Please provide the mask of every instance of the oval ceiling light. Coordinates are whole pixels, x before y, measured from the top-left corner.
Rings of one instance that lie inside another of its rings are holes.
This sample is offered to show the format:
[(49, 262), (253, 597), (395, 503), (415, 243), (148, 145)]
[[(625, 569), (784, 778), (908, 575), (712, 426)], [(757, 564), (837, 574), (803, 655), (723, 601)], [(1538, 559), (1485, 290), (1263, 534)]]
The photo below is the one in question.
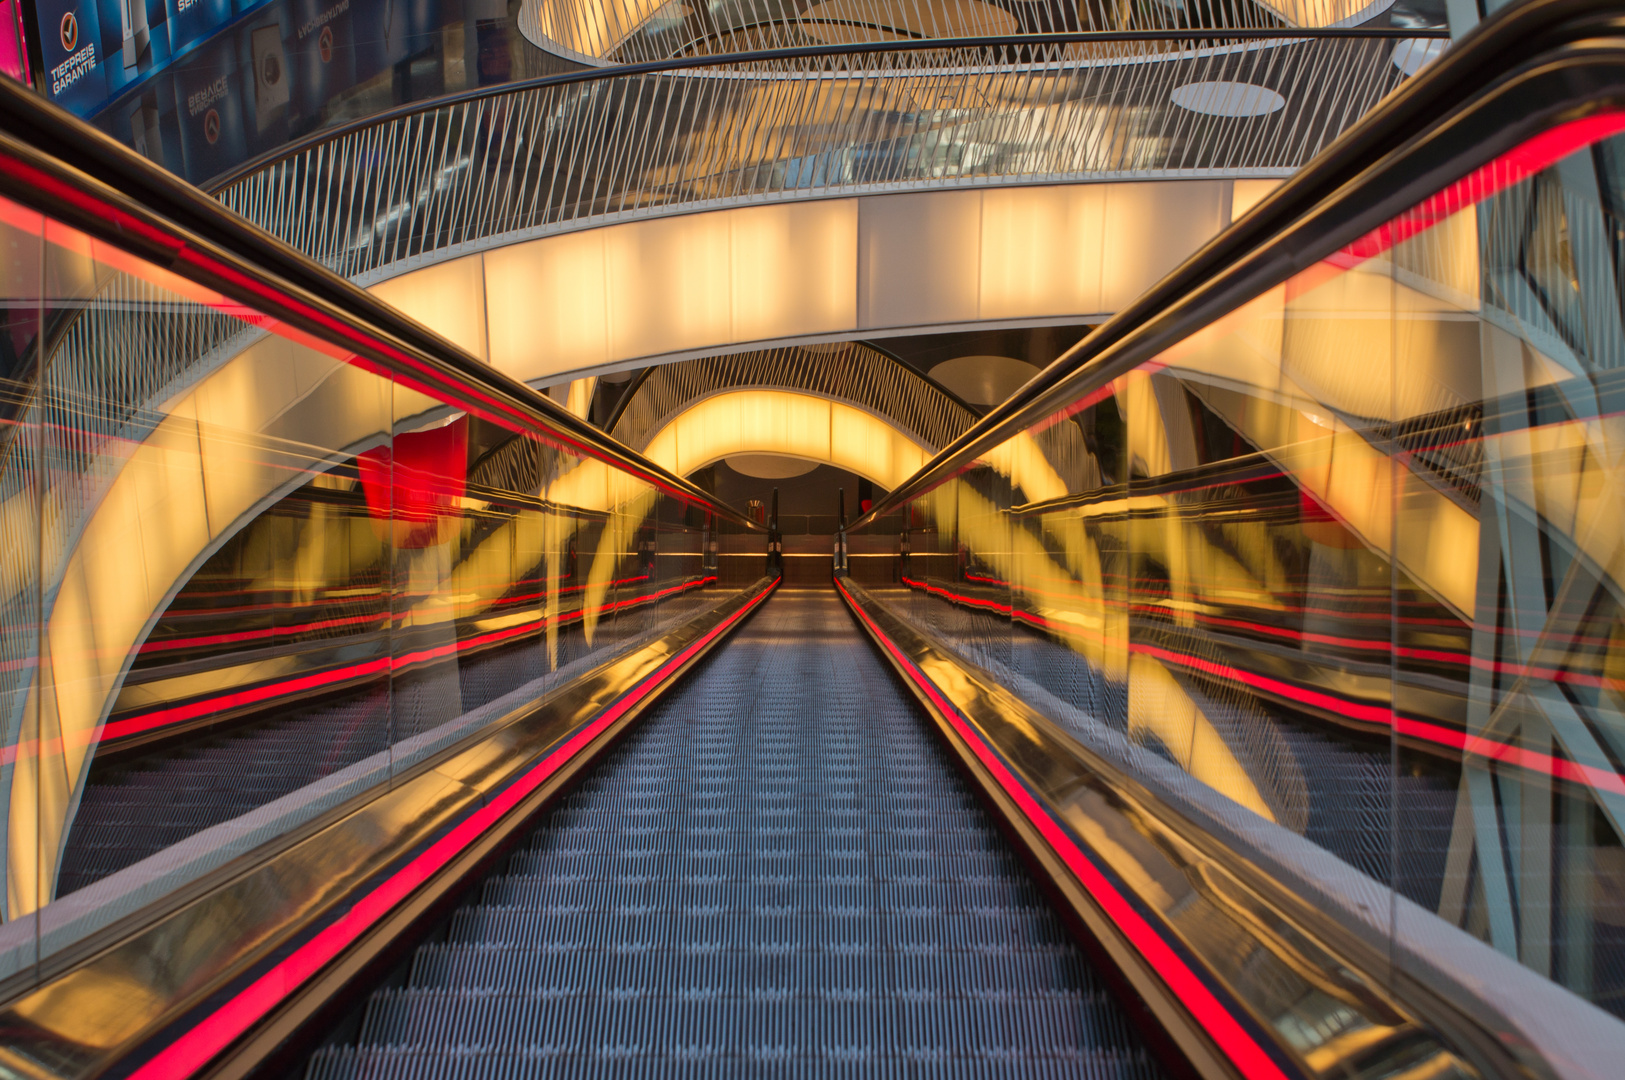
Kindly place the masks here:
[(1247, 83), (1224, 81), (1207, 81), (1188, 84), (1171, 91), (1170, 97), (1175, 104), (1190, 111), (1212, 116), (1244, 118), (1268, 115), (1283, 108), (1286, 100), (1280, 94), (1268, 88)]
[(1403, 39), (1396, 43), (1392, 55), (1392, 63), (1407, 76), (1413, 76), (1429, 63), (1441, 55), (1447, 42), (1442, 39), (1414, 39)]
[(737, 454), (724, 459), (729, 468), (740, 474), (760, 479), (785, 479), (807, 474), (819, 467), (818, 462), (800, 458), (769, 454)]
[(1018, 359), (993, 355), (972, 355), (955, 358), (936, 365), (929, 370), (929, 377), (967, 403), (984, 406), (993, 405), (1004, 400), (1037, 374), (1039, 368)]

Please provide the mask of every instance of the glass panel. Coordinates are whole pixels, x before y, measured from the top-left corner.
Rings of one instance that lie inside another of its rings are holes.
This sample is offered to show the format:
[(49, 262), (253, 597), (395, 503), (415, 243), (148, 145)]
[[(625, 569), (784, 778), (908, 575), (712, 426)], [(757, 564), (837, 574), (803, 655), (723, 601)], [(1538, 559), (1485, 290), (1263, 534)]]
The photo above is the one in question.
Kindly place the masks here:
[(1453, 571), (1454, 596), (1421, 577), (1402, 582), (1397, 711), (1402, 775), (1431, 778), (1437, 795), (1408, 790), (1396, 839), (1406, 873), (1399, 889), (1422, 909), (1410, 925), (1421, 934), (1431, 912), (1615, 1014), (1625, 1017), (1625, 786), (1618, 766), (1625, 754), (1619, 660), (1625, 640), (1618, 562), (1625, 508), (1619, 489), (1622, 345), (1620, 271), (1625, 144), (1618, 136), (1588, 147), (1572, 125), (1553, 134), (1552, 144), (1571, 153), (1527, 153), (1535, 169), (1487, 168), (1457, 188), (1482, 196), (1442, 216), (1437, 199), (1395, 222), (1394, 231), (1415, 237), (1395, 247), (1396, 292), (1410, 300), (1400, 311), (1397, 339), (1418, 385), (1405, 397), (1398, 437), (1410, 463), (1401, 500), (1404, 547)]
[[(331, 809), (376, 794), (439, 750), (501, 721), (559, 683), (647, 640), (716, 599), (699, 540), (706, 511), (602, 461), (559, 448), (544, 424), (524, 431), (395, 380), (352, 354), (47, 219), (0, 201), (0, 408), (7, 410), (0, 455), (0, 708), (4, 709), (0, 799), (4, 812), (5, 906), (0, 919), (0, 980)], [(761, 552), (760, 536), (738, 535), (738, 550)]]
[[(47, 230), (46, 275), (55, 294), (75, 299), (59, 313), (36, 394), (44, 438), (44, 656), (37, 685), (42, 756), (34, 781), (40, 837), (36, 858), (7, 868), (15, 884), (32, 874), (46, 955), (387, 777), (387, 607), (378, 542), (354, 526), (368, 520), (354, 492), (357, 454), (388, 440), (389, 381), (350, 363), (347, 353), (295, 335), (233, 302), (54, 223)], [(12, 815), (22, 790), (14, 779)]]
[[(1268, 849), (1282, 879), (1323, 893), (1316, 902), (1425, 979), (1438, 969), (1506, 1008), (1585, 1009), (1535, 974), (1625, 1017), (1625, 611), (1621, 401), (1625, 396), (1625, 140), (1612, 113), (1546, 133), (990, 451), (911, 507), (902, 578), (913, 596), (880, 593), (943, 642), (989, 670), (1085, 744), (1131, 768), (1231, 840)], [(1295, 977), (1241, 991), (1305, 1053), (1347, 1033)], [(1004, 604), (1012, 617), (1008, 646), (986, 627)], [(1171, 915), (1177, 924), (1208, 917), (1194, 909)]]
[(4, 909), (0, 911), (0, 980), (18, 974), (35, 960), (37, 940), (37, 880), (27, 870), (39, 848), (37, 801), (32, 780), (37, 773), (39, 697), (34, 691), (40, 660), (39, 613), (40, 598), (39, 551), (41, 426), (32, 405), (33, 387), (38, 377), (38, 348), (41, 328), (70, 297), (45, 292), (43, 273), (43, 217), (0, 199), (0, 381), (0, 448), (5, 460), (26, 463), (0, 472), (0, 657), (0, 738), (8, 752), (0, 761), (0, 791), (6, 795), (7, 827), (0, 839), (5, 871)]

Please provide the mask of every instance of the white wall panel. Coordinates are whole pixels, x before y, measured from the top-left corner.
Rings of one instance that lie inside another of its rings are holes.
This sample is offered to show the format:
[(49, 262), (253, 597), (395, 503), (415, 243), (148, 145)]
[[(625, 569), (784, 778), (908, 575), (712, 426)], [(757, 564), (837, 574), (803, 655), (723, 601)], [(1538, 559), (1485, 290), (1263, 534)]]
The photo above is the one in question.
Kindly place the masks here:
[(914, 193), (863, 198), (859, 212), (858, 326), (862, 328), (933, 325), (975, 318), (978, 305), (982, 191), (963, 190)]
[(1230, 197), (1229, 185), (1222, 181), (1189, 181), (1174, 183), (1125, 183), (1106, 185), (1102, 250), (1102, 308), (1115, 313), (1139, 296), (1229, 223)]
[(452, 259), (381, 283), (372, 290), (382, 299), (434, 329), (449, 340), (482, 360), (489, 359), (486, 335), (484, 266), (482, 258)]
[(1233, 207), (1263, 194), (1221, 181), (1169, 181), (932, 191), (735, 208), (620, 224), (531, 240), (410, 272), (373, 287), (376, 293), (518, 380), (548, 384), (608, 364), (845, 335), (902, 333), (920, 327), (1100, 319), (1132, 300), (1227, 224)]

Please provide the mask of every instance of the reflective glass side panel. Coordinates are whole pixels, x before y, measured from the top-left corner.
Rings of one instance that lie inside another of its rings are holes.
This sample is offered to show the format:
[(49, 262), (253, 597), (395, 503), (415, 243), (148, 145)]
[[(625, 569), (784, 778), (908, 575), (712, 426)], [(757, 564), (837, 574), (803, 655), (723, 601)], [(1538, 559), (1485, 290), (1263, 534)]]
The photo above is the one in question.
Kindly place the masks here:
[[(1522, 1003), (1611, 1027), (1625, 1012), (1625, 594), (1625, 487), (1619, 472), (1625, 339), (1625, 118), (1610, 113), (1546, 132), (1119, 376), (1080, 383), (1080, 395), (896, 512), (901, 588), (878, 594), (922, 628), (1018, 692), (1091, 751), (1112, 759), (1244, 850), (1268, 852), (1275, 875), (1418, 978), (1464, 986), (1514, 1013)], [(1243, 994), (1305, 1055), (1345, 1037), (1308, 985), (1254, 981)], [(1169, 915), (1196, 939), (1216, 931), (1194, 904)]]
[[(40, 587), (39, 575), (41, 490), (37, 465), (41, 449), (41, 428), (29, 405), (38, 376), (41, 329), (57, 304), (48, 297), (43, 270), (45, 218), (22, 207), (0, 200), (0, 382), (0, 453), (29, 465), (0, 473), (0, 666), (0, 737), (9, 751), (0, 760), (0, 788), (10, 791), (19, 775), (27, 780), (37, 767), (39, 703), (33, 688), (38, 675)], [(36, 888), (32, 876), (15, 878), (8, 873), (0, 918), (0, 980), (16, 975), (35, 960), (37, 939)], [(37, 806), (25, 789), (13, 801), (0, 842), (6, 864), (28, 861), (39, 845)]]
[[(387, 600), (376, 540), (348, 541), (367, 517), (345, 491), (357, 452), (388, 441), (389, 379), (352, 363), (347, 351), (287, 330), (253, 310), (53, 222), (46, 228), (45, 275), (64, 302), (49, 335), (30, 410), (43, 431), (35, 480), (43, 489), (39, 675), (30, 690), (38, 698), (39, 754), (31, 775), (14, 774), (8, 793), (12, 815), (33, 800), (40, 840), (32, 859), (10, 851), (8, 882), (19, 892), (32, 887), (45, 956), (387, 777)], [(30, 471), (27, 460), (8, 455), (4, 474)]]
[[(1417, 386), (1406, 389), (1395, 435), (1407, 462), (1397, 504), (1402, 548), (1438, 570), (1400, 583), (1395, 726), (1401, 775), (1436, 775), (1444, 794), (1436, 802), (1402, 801), (1395, 839), (1408, 900), (1604, 1009), (1625, 1017), (1625, 802), (1621, 564), (1625, 508), (1619, 488), (1621, 373), (1625, 360), (1621, 320), (1625, 142), (1616, 116), (1566, 125), (1470, 177), (1392, 224), (1395, 292), (1416, 298), (1396, 315), (1396, 342)], [(1426, 933), (1420, 912), (1405, 929)]]
[(423, 383), (19, 206), (0, 202), (0, 388), (6, 423), (0, 434), (0, 755), (5, 901), (0, 916), (0, 979), (13, 975), (307, 823), (374, 797), (445, 749), (511, 720), (563, 683), (672, 628), (718, 598), (700, 539), (710, 512), (670, 482), (633, 473), (515, 403), (426, 389)]

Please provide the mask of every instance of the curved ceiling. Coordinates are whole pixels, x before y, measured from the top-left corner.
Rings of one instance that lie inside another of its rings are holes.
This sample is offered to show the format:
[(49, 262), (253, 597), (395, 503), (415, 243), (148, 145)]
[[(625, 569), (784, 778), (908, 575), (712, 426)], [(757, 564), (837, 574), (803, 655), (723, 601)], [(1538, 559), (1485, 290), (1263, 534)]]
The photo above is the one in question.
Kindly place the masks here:
[(820, 462), (776, 453), (735, 454), (724, 459), (729, 468), (742, 475), (759, 479), (788, 479), (808, 474), (819, 466)]
[(929, 377), (972, 405), (991, 406), (1003, 401), (1038, 373), (1039, 367), (1011, 357), (992, 355), (967, 355), (954, 358), (932, 366)]

